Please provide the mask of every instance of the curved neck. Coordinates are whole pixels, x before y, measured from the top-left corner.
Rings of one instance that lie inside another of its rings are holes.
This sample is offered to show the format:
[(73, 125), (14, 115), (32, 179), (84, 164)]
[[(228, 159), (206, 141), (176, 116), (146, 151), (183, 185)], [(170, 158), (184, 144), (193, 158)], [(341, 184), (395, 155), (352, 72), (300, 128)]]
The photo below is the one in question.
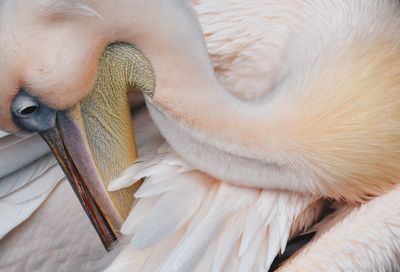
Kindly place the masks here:
[[(115, 40), (127, 41), (140, 48), (152, 64), (155, 70), (158, 81), (157, 88), (160, 89), (164, 87), (171, 88), (197, 84), (198, 88), (211, 87), (215, 88), (217, 82), (208, 55), (202, 32), (196, 17), (190, 5), (181, 0), (165, 1), (152, 1), (140, 0), (138, 1), (130, 1), (131, 10), (124, 4), (124, 9), (119, 9), (116, 7), (114, 11), (107, 11), (111, 21), (110, 25), (115, 27), (113, 31)], [(128, 1), (120, 0), (118, 1), (113, 1), (112, 5), (117, 5)], [(190, 82), (195, 79), (197, 82)]]
[[(238, 131), (238, 124), (246, 124), (246, 117), (239, 114), (241, 106), (245, 103), (226, 92), (216, 79), (209, 57), (202, 31), (196, 16), (190, 4), (181, 0), (163, 1), (149, 1), (143, 0), (133, 1), (120, 0), (113, 2), (101, 13), (104, 17), (105, 26), (110, 25), (114, 28), (109, 32), (114, 33), (113, 39), (128, 42), (138, 47), (150, 61), (155, 72), (157, 84), (153, 101), (157, 106), (177, 120), (199, 130), (217, 130), (226, 135), (232, 135), (232, 131)], [(205, 110), (211, 108), (213, 112)]]

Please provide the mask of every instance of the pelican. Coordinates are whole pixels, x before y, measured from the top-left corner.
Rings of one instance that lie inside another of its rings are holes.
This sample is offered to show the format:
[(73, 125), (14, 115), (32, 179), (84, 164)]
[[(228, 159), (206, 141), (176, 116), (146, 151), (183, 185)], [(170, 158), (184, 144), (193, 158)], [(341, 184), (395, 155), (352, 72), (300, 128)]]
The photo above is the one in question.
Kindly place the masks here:
[[(132, 237), (132, 241), (109, 267), (107, 271), (268, 271), (275, 255), (284, 251), (289, 238), (308, 230), (324, 209), (324, 198), (346, 203), (318, 226), (315, 240), (286, 262), (280, 269), (286, 271), (351, 270), (394, 271), (399, 268), (399, 202), (397, 187), (399, 171), (399, 38), (399, 2), (394, 0), (286, 1), (181, 1), (177, 0), (55, 1), (1, 0), (1, 42), (2, 46), (0, 76), (0, 128), (7, 131), (40, 133), (55, 154), (105, 247), (110, 250), (121, 232)], [(137, 159), (126, 92), (133, 88), (143, 93), (151, 116), (166, 141), (154, 154)]]

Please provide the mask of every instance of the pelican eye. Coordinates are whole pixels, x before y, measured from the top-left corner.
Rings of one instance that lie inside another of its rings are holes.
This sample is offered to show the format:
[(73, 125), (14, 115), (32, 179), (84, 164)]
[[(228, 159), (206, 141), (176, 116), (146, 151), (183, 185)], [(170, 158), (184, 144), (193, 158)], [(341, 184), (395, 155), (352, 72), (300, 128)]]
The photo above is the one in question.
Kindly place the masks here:
[(51, 128), (55, 126), (55, 121), (56, 111), (43, 103), (36, 97), (30, 95), (29, 91), (22, 87), (19, 92), (16, 96), (13, 101), (10, 109), (14, 123), (21, 129), (28, 132), (42, 132)]
[(18, 105), (19, 108), (18, 108), (16, 112), (18, 116), (23, 117), (21, 118), (26, 118), (37, 112), (39, 110), (39, 106), (36, 102), (31, 100), (26, 100), (28, 101), (21, 101), (21, 105)]

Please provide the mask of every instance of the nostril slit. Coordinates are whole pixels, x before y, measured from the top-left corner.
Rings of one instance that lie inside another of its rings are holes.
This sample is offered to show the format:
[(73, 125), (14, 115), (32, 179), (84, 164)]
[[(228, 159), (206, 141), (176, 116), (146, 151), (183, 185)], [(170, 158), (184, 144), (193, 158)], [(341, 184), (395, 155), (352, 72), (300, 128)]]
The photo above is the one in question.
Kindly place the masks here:
[(22, 115), (30, 115), (37, 111), (38, 110), (38, 106), (34, 105), (30, 106), (29, 106), (21, 110), (20, 113)]

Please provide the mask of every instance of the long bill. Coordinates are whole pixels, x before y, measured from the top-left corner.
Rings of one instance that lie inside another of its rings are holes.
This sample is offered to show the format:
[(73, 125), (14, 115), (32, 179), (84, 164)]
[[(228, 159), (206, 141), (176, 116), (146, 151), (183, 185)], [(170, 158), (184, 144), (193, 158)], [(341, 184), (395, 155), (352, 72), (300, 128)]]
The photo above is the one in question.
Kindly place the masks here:
[(133, 195), (137, 188), (133, 187), (116, 192), (107, 192), (108, 183), (120, 175), (137, 157), (136, 147), (128, 99), (128, 93), (133, 87), (151, 96), (155, 86), (155, 78), (150, 64), (141, 52), (133, 46), (123, 43), (109, 45), (100, 61), (97, 79), (90, 94), (70, 110), (58, 113), (56, 127), (40, 134), (51, 148), (97, 232), (106, 249), (110, 250), (114, 241), (118, 240), (120, 227), (131, 209), (134, 200)]

